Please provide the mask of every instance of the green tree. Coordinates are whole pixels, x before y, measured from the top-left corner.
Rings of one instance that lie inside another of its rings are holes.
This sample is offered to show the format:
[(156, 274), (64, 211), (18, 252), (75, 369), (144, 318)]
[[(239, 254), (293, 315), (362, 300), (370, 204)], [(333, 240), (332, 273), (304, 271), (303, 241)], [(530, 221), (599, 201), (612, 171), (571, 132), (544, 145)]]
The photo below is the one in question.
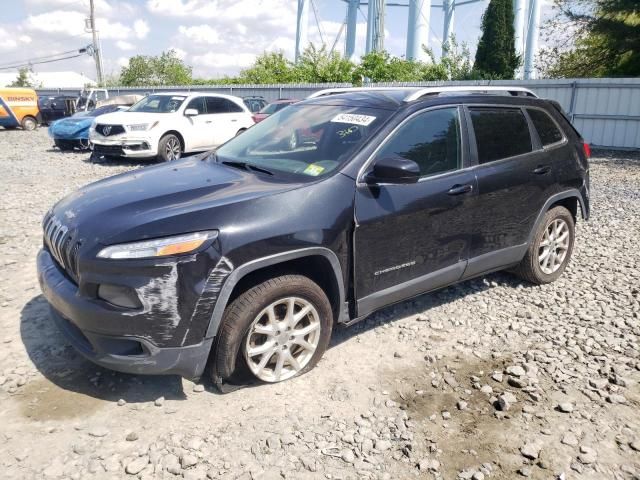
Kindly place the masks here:
[(552, 77), (599, 77), (640, 76), (640, 2), (636, 0), (555, 0), (556, 15), (543, 26), (548, 46), (542, 49), (538, 59), (538, 65), (544, 75)]
[(290, 83), (295, 81), (293, 69), (293, 64), (285, 57), (283, 52), (265, 52), (261, 55), (257, 57), (253, 65), (245, 70), (242, 70), (234, 83), (265, 84)]
[(177, 85), (189, 85), (192, 81), (192, 69), (179, 58), (174, 50), (164, 52), (159, 56), (150, 56), (138, 55), (129, 59), (129, 64), (121, 69), (120, 80), (123, 86), (136, 86)]
[(312, 83), (350, 82), (355, 66), (350, 60), (344, 58), (337, 51), (329, 52), (324, 45), (318, 50), (312, 43), (303, 53), (298, 61), (293, 67), (293, 77), (298, 81)]
[(476, 71), (498, 79), (514, 79), (514, 74), (520, 63), (520, 59), (517, 55), (515, 49), (515, 33), (513, 25), (514, 16), (512, 0), (491, 0), (482, 17), (482, 35), (477, 48), (474, 67)]
[(17, 75), (16, 80), (9, 85), (9, 87), (23, 87), (32, 88), (36, 87), (35, 83), (31, 79), (29, 75), (31, 71), (27, 68), (20, 68)]
[(444, 54), (437, 66), (445, 71), (444, 79), (455, 80), (470, 80), (474, 79), (493, 78), (490, 74), (480, 72), (474, 69), (471, 59), (470, 51), (466, 43), (459, 44), (454, 36), (447, 43), (444, 48)]

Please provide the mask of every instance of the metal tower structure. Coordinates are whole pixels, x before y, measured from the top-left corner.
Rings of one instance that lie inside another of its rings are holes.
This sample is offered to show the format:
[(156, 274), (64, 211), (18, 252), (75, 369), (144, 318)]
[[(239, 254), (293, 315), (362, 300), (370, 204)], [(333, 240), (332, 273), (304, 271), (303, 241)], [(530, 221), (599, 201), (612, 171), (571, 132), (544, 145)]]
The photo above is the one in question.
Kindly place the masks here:
[(423, 51), (422, 46), (428, 46), (428, 35), (430, 19), (431, 0), (409, 0), (409, 7), (407, 32), (406, 57), (409, 60), (424, 61), (427, 54)]
[[(454, 34), (455, 8), (487, 0), (444, 0), (438, 4), (432, 4), (432, 0), (342, 0), (347, 6), (346, 22), (345, 58), (353, 59), (355, 53), (357, 18), (361, 6), (367, 6), (367, 18), (366, 53), (384, 50), (384, 26), (385, 10), (386, 6), (399, 7), (408, 7), (406, 58), (410, 60), (425, 60), (425, 54), (421, 46), (428, 46), (431, 8), (442, 8), (443, 12), (442, 56), (446, 56), (448, 44)], [(513, 0), (514, 12), (515, 48), (517, 53), (523, 60), (524, 68), (518, 71), (516, 76), (520, 78), (523, 73), (525, 79), (535, 78), (535, 57), (537, 53), (540, 21), (541, 0)], [(296, 46), (295, 54), (296, 62), (308, 44), (309, 0), (298, 0)], [(342, 34), (342, 27), (338, 35)]]
[(368, 0), (367, 28), (366, 47), (366, 53), (373, 51), (379, 51), (384, 50), (384, 28), (385, 6), (385, 0)]
[[(514, 27), (515, 35), (514, 39), (516, 55), (518, 55), (522, 61), (524, 60), (525, 44), (525, 24), (526, 0), (513, 0), (514, 20)], [(522, 66), (517, 69), (516, 77), (520, 78), (522, 75)]]
[(308, 30), (309, 8), (309, 0), (298, 0), (297, 17), (296, 43), (295, 50), (295, 60), (297, 63), (304, 50), (308, 45)]
[(537, 54), (540, 24), (540, 11), (541, 7), (540, 0), (529, 0), (528, 23), (526, 39), (526, 44), (524, 56), (524, 79), (532, 79), (536, 77), (535, 62), (535, 58)]

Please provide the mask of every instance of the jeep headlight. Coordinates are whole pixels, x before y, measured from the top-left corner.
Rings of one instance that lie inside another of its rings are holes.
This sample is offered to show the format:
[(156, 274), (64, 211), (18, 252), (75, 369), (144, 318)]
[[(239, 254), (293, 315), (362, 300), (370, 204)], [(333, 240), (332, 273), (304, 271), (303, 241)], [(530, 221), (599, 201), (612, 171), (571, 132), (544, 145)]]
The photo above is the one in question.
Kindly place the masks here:
[(218, 237), (218, 231), (205, 231), (143, 241), (114, 245), (103, 248), (97, 255), (98, 258), (109, 259), (129, 259), (163, 257), (194, 252), (207, 242)]
[(127, 129), (131, 131), (146, 131), (150, 130), (155, 127), (158, 123), (157, 121), (152, 123), (135, 124), (127, 125)]

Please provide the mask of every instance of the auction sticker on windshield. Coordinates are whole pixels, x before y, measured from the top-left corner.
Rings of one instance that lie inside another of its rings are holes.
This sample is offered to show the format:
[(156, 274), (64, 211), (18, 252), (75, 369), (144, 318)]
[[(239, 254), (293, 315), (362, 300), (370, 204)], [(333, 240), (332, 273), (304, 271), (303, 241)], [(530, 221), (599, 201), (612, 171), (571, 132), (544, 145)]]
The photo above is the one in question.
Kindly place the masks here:
[(303, 173), (308, 174), (306, 175), (316, 176), (320, 175), (325, 169), (321, 166), (313, 164), (309, 164), (306, 168)]
[(357, 125), (366, 126), (370, 125), (376, 118), (375, 116), (364, 115), (358, 114), (347, 114), (344, 113), (336, 115), (331, 121), (335, 123), (345, 123)]

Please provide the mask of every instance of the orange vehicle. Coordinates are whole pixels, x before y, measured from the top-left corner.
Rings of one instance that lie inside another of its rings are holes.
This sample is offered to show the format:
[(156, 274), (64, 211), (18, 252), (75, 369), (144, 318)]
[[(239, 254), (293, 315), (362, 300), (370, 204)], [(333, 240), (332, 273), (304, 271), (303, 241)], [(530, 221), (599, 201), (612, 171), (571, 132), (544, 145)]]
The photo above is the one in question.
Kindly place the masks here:
[(41, 119), (38, 104), (38, 98), (35, 90), (27, 88), (0, 88), (0, 125), (6, 129), (21, 127), (25, 130), (33, 130), (39, 125)]

